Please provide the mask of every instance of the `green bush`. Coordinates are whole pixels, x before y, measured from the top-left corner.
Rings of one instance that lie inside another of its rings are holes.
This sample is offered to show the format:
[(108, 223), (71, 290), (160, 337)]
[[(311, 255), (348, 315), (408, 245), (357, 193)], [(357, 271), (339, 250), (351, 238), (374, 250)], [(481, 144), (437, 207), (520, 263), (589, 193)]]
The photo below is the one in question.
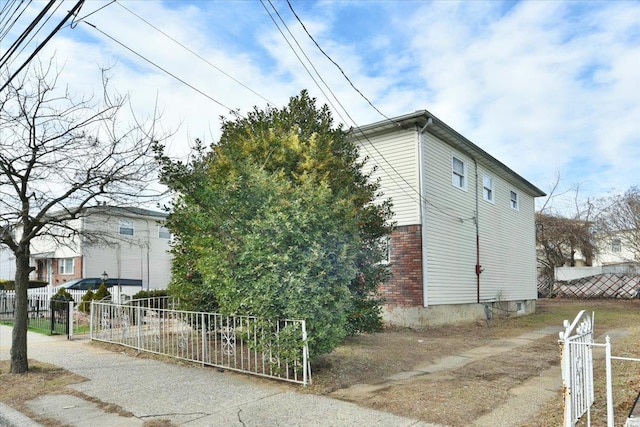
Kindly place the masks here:
[(83, 312), (88, 313), (90, 312), (90, 309), (91, 301), (95, 299), (95, 294), (92, 290), (88, 290), (82, 298), (82, 301), (79, 306), (79, 310)]
[(111, 293), (107, 290), (106, 286), (103, 282), (94, 295), (94, 300), (99, 301), (103, 300), (108, 297), (111, 297)]
[(67, 305), (69, 301), (74, 301), (72, 296), (66, 289), (62, 288), (52, 297), (51, 304), (51, 308), (54, 310), (59, 310), (63, 309)]
[(143, 290), (133, 295), (132, 299), (142, 299), (149, 298), (164, 297), (169, 296), (169, 294), (168, 290), (164, 289), (155, 289), (153, 290)]

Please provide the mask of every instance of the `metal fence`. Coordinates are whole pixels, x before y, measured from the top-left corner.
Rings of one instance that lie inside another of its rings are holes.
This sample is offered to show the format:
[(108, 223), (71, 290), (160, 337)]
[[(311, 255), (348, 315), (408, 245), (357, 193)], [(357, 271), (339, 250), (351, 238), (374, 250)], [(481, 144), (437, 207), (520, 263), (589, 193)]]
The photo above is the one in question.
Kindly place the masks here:
[(592, 345), (594, 341), (594, 327), (593, 316), (581, 310), (572, 323), (565, 319), (564, 326), (565, 330), (560, 332), (564, 409), (564, 427), (573, 427), (586, 412), (590, 423), (590, 408), (594, 401)]
[[(564, 427), (573, 427), (587, 413), (586, 425), (591, 427), (591, 407), (594, 402), (593, 353), (593, 347), (605, 347), (606, 407), (607, 427), (614, 427), (614, 413), (612, 367), (612, 360), (634, 361), (640, 362), (639, 358), (613, 356), (610, 337), (606, 335), (604, 344), (594, 342), (594, 324), (593, 313), (590, 317), (583, 309), (570, 324), (566, 319), (564, 323), (565, 331), (560, 332), (560, 342), (561, 346), (564, 412)], [(633, 420), (628, 419), (626, 426), (638, 425)]]
[(558, 282), (554, 291), (555, 296), (571, 297), (583, 299), (598, 298), (608, 298), (631, 299), (640, 297), (640, 275), (620, 274), (606, 273), (573, 280), (567, 283)]
[(150, 300), (134, 300), (125, 305), (99, 302), (93, 302), (91, 306), (90, 327), (91, 339), (118, 344), (139, 350), (222, 368), (306, 385), (311, 383), (305, 320), (287, 320), (271, 321), (250, 316), (231, 316), (214, 313), (196, 312), (173, 310), (169, 300), (148, 299)]
[[(29, 295), (27, 299), (27, 324), (29, 328), (37, 329), (43, 331), (47, 331), (51, 334), (65, 334), (69, 336), (73, 334), (74, 322), (73, 302), (61, 301), (54, 301), (43, 296), (39, 295)], [(16, 307), (15, 294), (12, 292), (0, 291), (0, 321), (7, 323), (13, 324), (15, 320), (15, 305)]]

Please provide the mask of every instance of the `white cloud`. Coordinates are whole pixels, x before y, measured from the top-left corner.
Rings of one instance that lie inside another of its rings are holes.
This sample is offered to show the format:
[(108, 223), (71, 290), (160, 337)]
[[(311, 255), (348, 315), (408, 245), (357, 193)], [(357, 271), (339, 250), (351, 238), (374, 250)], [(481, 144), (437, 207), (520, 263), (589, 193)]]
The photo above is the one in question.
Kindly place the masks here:
[[(426, 108), (481, 147), (544, 190), (558, 170), (566, 184), (581, 183), (584, 193), (598, 193), (613, 188), (625, 189), (638, 183), (635, 168), (640, 160), (639, 98), (636, 86), (640, 60), (640, 4), (635, 2), (360, 2), (321, 2), (292, 2), (309, 31), (365, 95), (386, 115), (395, 116)], [(266, 101), (170, 41), (118, 5), (122, 3), (279, 107), (305, 87), (323, 103), (325, 98), (301, 66), (259, 2), (193, 2), (125, 1), (110, 5), (86, 20), (228, 107), (248, 111), (254, 104), (264, 108)], [(157, 98), (162, 112), (164, 129), (180, 128), (171, 145), (175, 154), (186, 154), (190, 141), (197, 137), (210, 141), (218, 137), (219, 117), (228, 111), (160, 71), (82, 23), (76, 29), (60, 33), (46, 50), (65, 65), (64, 76), (76, 92), (95, 90), (100, 80), (99, 66), (111, 66), (112, 83), (120, 92), (129, 93), (137, 114), (151, 115)], [(383, 119), (353, 90), (337, 68), (320, 53), (294, 19), (285, 3), (274, 2), (295, 37), (355, 122), (360, 125)], [(87, 2), (83, 13), (99, 8), (99, 2)], [(335, 117), (352, 124), (343, 112)]]

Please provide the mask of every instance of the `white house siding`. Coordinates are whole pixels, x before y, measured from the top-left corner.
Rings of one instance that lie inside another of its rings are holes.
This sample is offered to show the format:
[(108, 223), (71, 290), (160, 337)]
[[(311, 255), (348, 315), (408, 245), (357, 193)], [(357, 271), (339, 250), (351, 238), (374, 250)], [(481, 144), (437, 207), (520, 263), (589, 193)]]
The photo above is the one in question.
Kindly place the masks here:
[[(423, 161), (425, 170), (426, 226), (426, 240), (423, 244), (427, 251), (427, 281), (425, 292), (427, 305), (471, 303), (476, 301), (476, 277), (475, 273), (476, 255), (475, 225), (473, 220), (475, 208), (475, 174), (472, 159), (455, 150), (427, 132), (424, 137)], [(453, 154), (465, 162), (468, 180), (466, 191), (452, 185), (452, 158)]]
[[(508, 301), (537, 299), (535, 239), (535, 219), (534, 198), (516, 186), (512, 185), (485, 168), (479, 168), (479, 207), (480, 263), (484, 269), (480, 277), (480, 301), (504, 300)], [(484, 200), (482, 178), (484, 172), (494, 177), (494, 204)], [(519, 199), (519, 210), (510, 207), (510, 191), (516, 191)]]
[(119, 222), (122, 216), (112, 216), (94, 215), (86, 219), (86, 226), (88, 230), (96, 230), (103, 231), (109, 235), (110, 244), (85, 242), (83, 252), (85, 261), (84, 266), (83, 277), (100, 277), (104, 271), (112, 278), (140, 279), (143, 283), (143, 289), (159, 289), (166, 288), (170, 279), (170, 259), (168, 239), (162, 239), (158, 237), (158, 218), (134, 217), (129, 217), (134, 226), (134, 236), (119, 235)]
[[(71, 230), (80, 230), (82, 219), (67, 221), (68, 229), (57, 226), (51, 232), (59, 237), (55, 240), (50, 237), (45, 235), (34, 238), (31, 243), (31, 254), (36, 257), (41, 254), (45, 254), (52, 258), (73, 258), (81, 255), (81, 246), (80, 239), (76, 236), (74, 236)], [(69, 235), (69, 238), (61, 238), (60, 236)]]
[(393, 220), (399, 226), (420, 224), (418, 157), (418, 141), (415, 129), (403, 130), (396, 129), (390, 132), (369, 136), (367, 140), (362, 137), (357, 137), (361, 157), (370, 157), (365, 167), (369, 168), (378, 167), (372, 176), (373, 180), (381, 177), (381, 187), (384, 199), (392, 198), (394, 215)]

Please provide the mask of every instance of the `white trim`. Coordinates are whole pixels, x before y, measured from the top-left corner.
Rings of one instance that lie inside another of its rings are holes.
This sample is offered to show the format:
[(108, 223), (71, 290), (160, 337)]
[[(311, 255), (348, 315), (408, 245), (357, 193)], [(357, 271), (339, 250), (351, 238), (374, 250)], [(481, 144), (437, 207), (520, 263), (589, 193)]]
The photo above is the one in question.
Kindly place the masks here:
[[(166, 226), (158, 225), (158, 238), (167, 240), (171, 240), (172, 236), (172, 234), (170, 230)], [(168, 233), (168, 236), (165, 235)], [(164, 232), (164, 236), (163, 234)]]
[[(119, 219), (118, 224), (118, 234), (122, 235), (133, 236), (135, 235), (134, 221), (127, 219)], [(131, 230), (131, 232), (123, 232), (123, 231)]]
[[(495, 203), (495, 181), (493, 176), (484, 172), (482, 179), (482, 184), (483, 200), (493, 204)], [(485, 179), (489, 179), (489, 187), (487, 187)]]
[[(65, 258), (59, 258), (57, 264), (57, 271), (58, 269), (57, 274), (60, 275), (73, 275), (75, 271), (75, 258), (69, 257)], [(71, 271), (67, 271), (66, 265), (66, 261), (70, 261), (69, 260), (71, 261)]]
[[(518, 192), (512, 189), (510, 191), (510, 197), (509, 204), (510, 208), (514, 210), (519, 211), (520, 203), (520, 197)], [(515, 198), (513, 197), (515, 194)]]
[[(453, 186), (466, 192), (468, 188), (468, 170), (466, 161), (462, 157), (452, 153), (451, 158), (451, 162), (452, 184)], [(456, 170), (455, 165), (455, 161), (461, 162), (462, 166), (462, 173)]]

